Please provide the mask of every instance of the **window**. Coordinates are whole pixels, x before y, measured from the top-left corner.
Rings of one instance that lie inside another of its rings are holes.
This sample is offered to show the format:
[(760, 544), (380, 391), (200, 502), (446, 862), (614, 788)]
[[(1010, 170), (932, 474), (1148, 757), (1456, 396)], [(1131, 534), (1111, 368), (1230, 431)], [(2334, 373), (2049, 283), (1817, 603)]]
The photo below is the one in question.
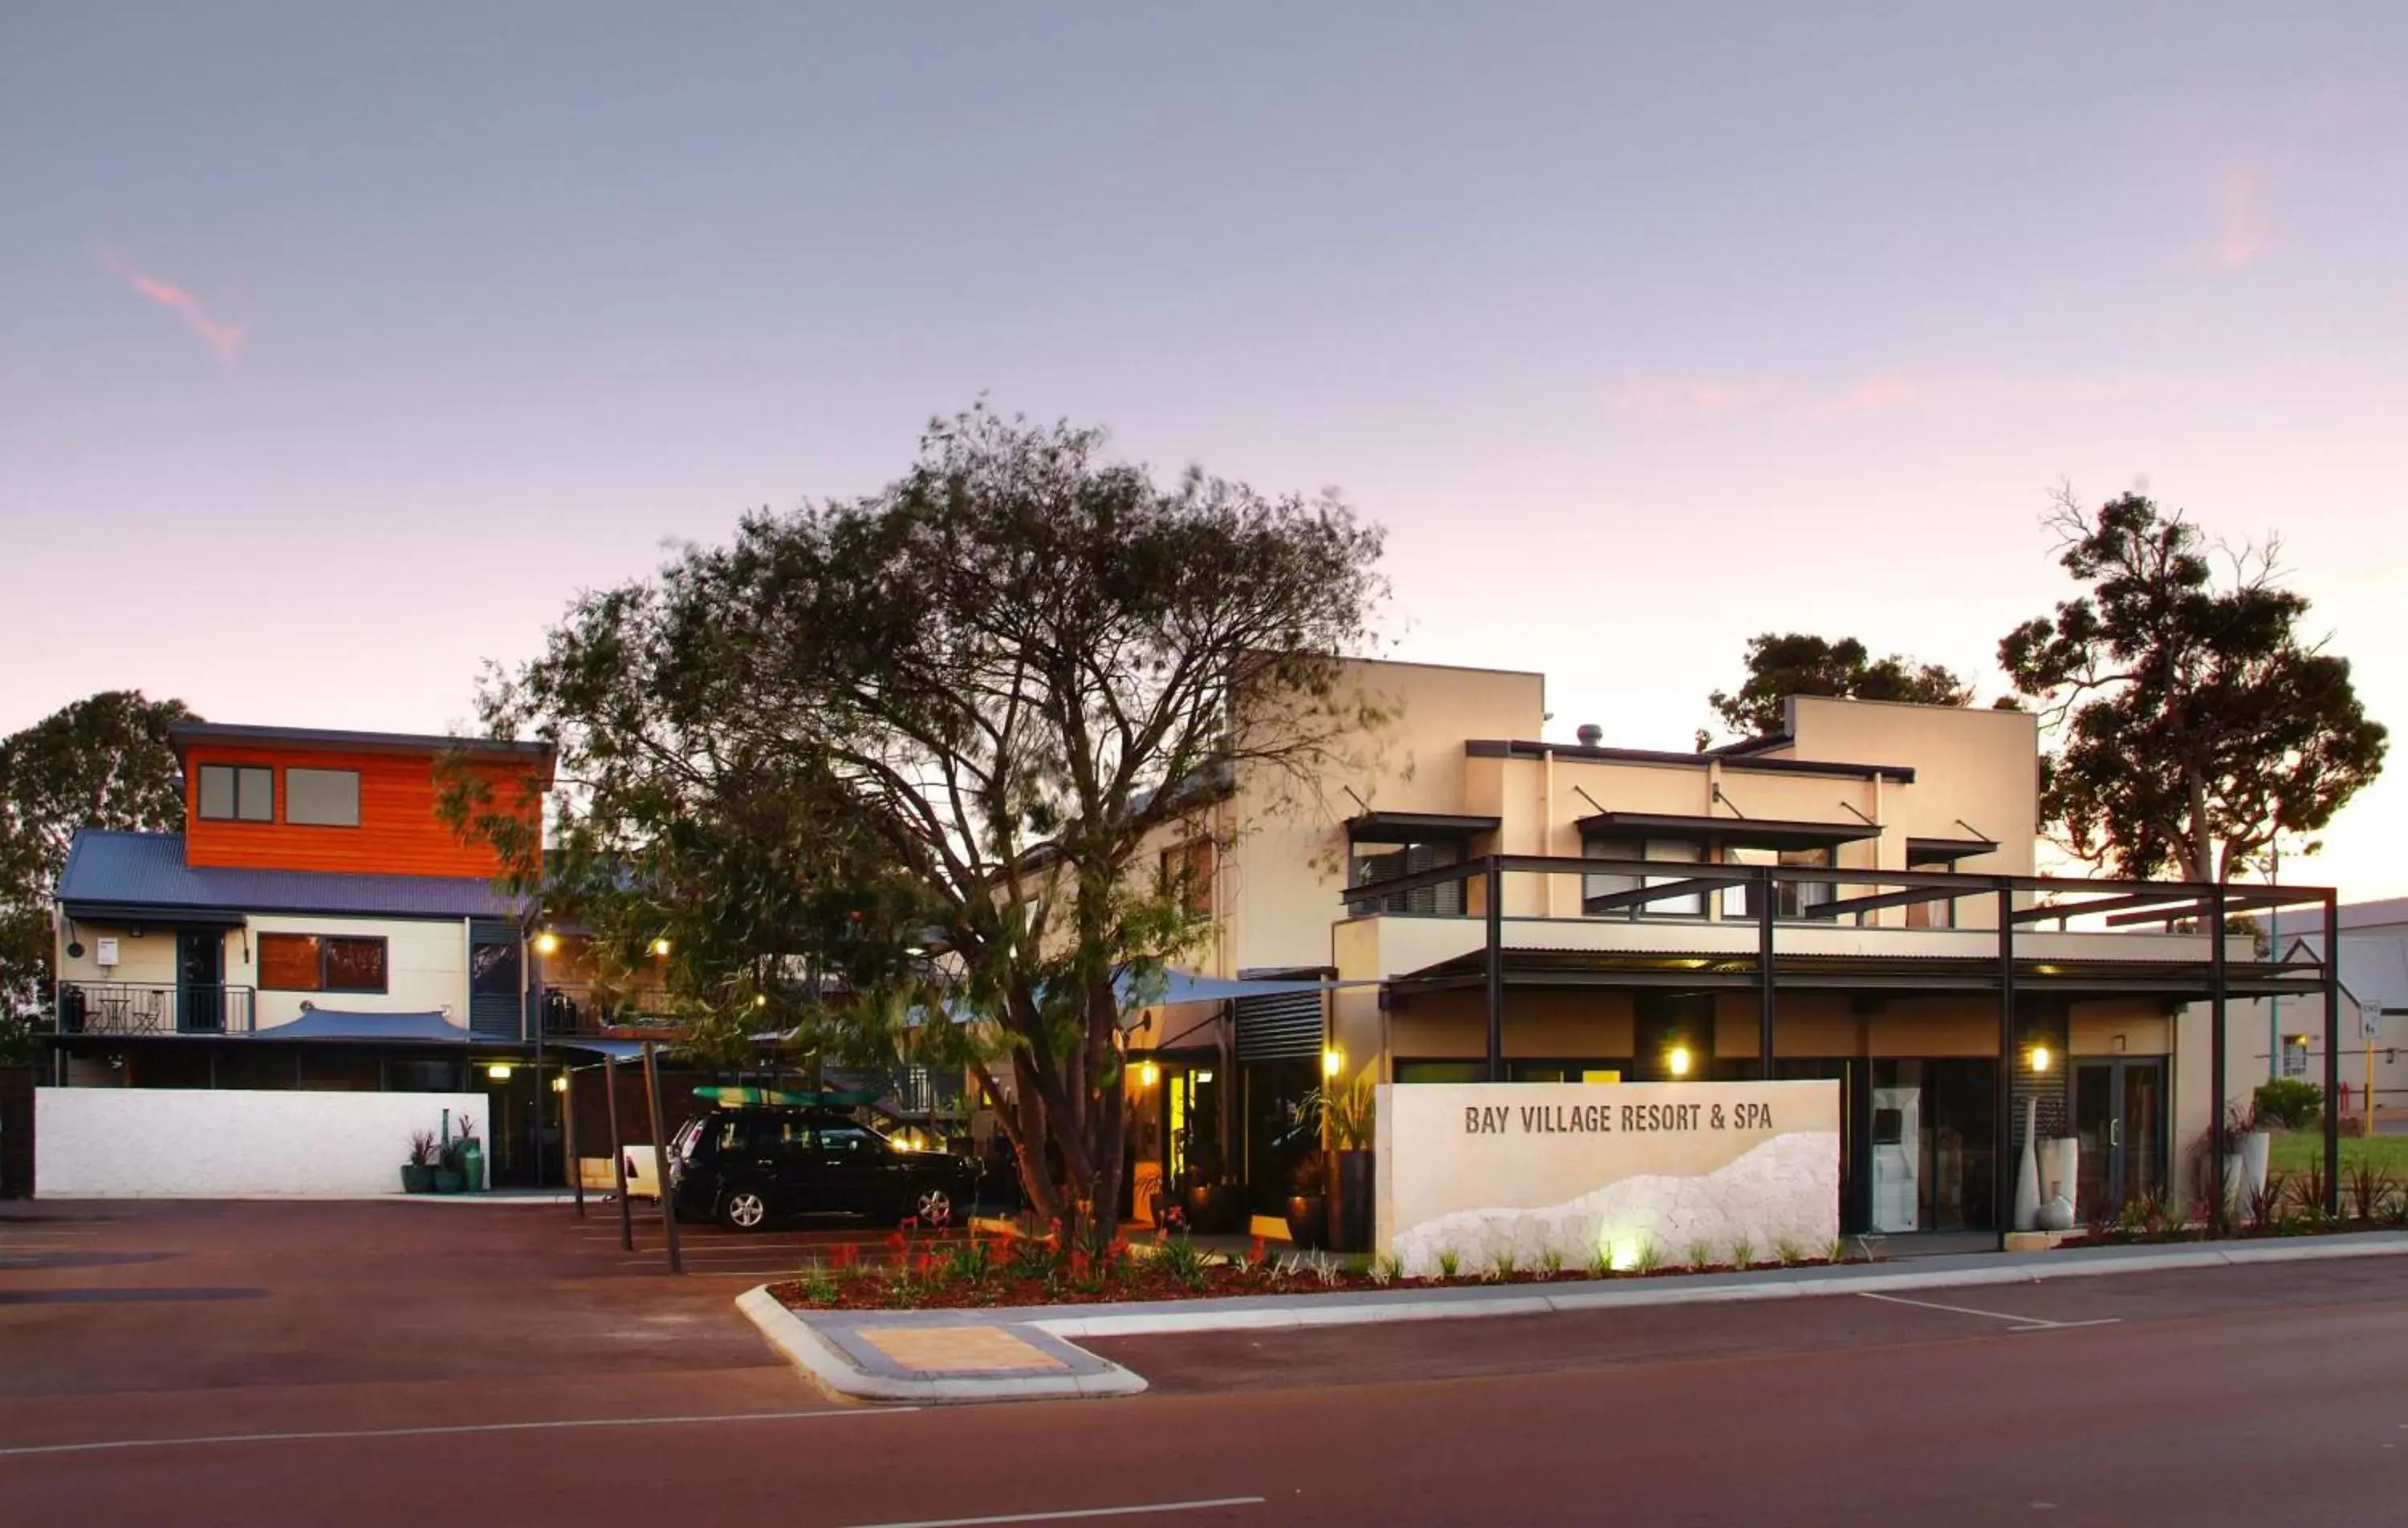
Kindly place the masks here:
[[(1753, 847), (1732, 846), (1725, 851), (1726, 863), (1743, 864), (1773, 864), (1785, 867), (1836, 867), (1836, 850), (1830, 846), (1776, 850)], [(1805, 917), (1808, 910), (1835, 900), (1835, 886), (1828, 882), (1784, 881), (1776, 885), (1775, 917), (1794, 920)], [(1727, 919), (1751, 919), (1755, 918), (1754, 885), (1732, 886), (1725, 894), (1723, 916)]]
[(292, 824), (357, 827), (360, 823), (360, 778), (357, 771), (288, 767), (285, 772), (285, 822)]
[[(1676, 840), (1625, 840), (1595, 838), (1584, 841), (1584, 855), (1593, 859), (1658, 862), (1673, 864), (1696, 864), (1705, 858), (1700, 843)], [(1590, 875), (1584, 878), (1584, 912), (1589, 912), (1592, 900), (1648, 886), (1661, 886), (1690, 878), (1684, 874), (1639, 877), (1622, 873)], [(1698, 918), (1704, 915), (1705, 900), (1701, 893), (1692, 893), (1678, 896), (1659, 898), (1647, 903), (1604, 909), (1605, 915), (1627, 918), (1642, 916)]]
[(257, 957), (260, 986), (266, 991), (381, 992), (387, 992), (387, 940), (381, 937), (339, 937), (283, 933), (262, 933), (257, 939)]
[(472, 944), (470, 955), (470, 989), (473, 995), (513, 997), (521, 992), (521, 966), (520, 947), (515, 940), (479, 941)]
[(200, 767), (196, 815), (204, 821), (235, 821), (270, 822), (274, 821), (274, 771), (266, 767), (204, 764)]
[[(1463, 846), (1455, 842), (1394, 842), (1356, 841), (1350, 846), (1349, 887), (1460, 863)], [(1382, 913), (1461, 916), (1464, 907), (1463, 883), (1455, 881), (1350, 904), (1350, 914), (1357, 917)]]
[[(1905, 924), (1912, 928), (1949, 929), (1955, 926), (1955, 899), (1946, 899), (1909, 904), (1906, 908)], [(1919, 863), (1910, 860), (1908, 868), (1912, 871), (1949, 873), (1955, 871), (1955, 864), (1947, 861)]]
[(884, 1144), (867, 1129), (855, 1124), (837, 1124), (822, 1127), (818, 1133), (818, 1144), (822, 1151), (833, 1155), (867, 1154)]
[(1198, 839), (1164, 851), (1159, 859), (1159, 885), (1164, 894), (1177, 893), (1184, 915), (1193, 918), (1209, 918), (1213, 912), (1213, 844), (1208, 839)]
[(2300, 1078), (2307, 1076), (2309, 1060), (2310, 1035), (2295, 1035), (2285, 1037), (2282, 1049), (2282, 1075), (2286, 1078)]

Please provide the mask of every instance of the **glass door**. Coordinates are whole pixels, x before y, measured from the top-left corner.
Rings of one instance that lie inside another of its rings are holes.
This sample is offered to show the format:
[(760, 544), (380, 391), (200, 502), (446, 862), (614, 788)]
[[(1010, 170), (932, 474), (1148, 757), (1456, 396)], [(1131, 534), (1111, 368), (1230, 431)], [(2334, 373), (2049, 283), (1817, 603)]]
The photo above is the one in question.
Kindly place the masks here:
[(2131, 1203), (2164, 1192), (2167, 1117), (2164, 1059), (2142, 1058), (2075, 1063), (2073, 1077), (2073, 1114), (2080, 1156), (2077, 1167), (2077, 1213), (2086, 1217), (2114, 1215)]

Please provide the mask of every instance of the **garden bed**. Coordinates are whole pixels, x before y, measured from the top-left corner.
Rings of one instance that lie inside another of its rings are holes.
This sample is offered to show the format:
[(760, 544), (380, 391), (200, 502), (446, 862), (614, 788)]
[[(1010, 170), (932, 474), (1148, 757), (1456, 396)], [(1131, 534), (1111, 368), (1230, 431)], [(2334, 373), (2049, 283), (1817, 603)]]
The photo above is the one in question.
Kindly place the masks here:
[(843, 1247), (796, 1278), (768, 1285), (771, 1297), (796, 1310), (944, 1309), (1106, 1304), (1512, 1284), (1568, 1284), (1688, 1274), (1764, 1271), (1866, 1261), (1859, 1257), (1822, 1255), (1757, 1260), (1663, 1264), (1615, 1269), (1600, 1260), (1583, 1267), (1495, 1265), (1428, 1278), (1402, 1277), (1390, 1260), (1376, 1259), (1362, 1266), (1332, 1253), (1272, 1253), (1258, 1237), (1248, 1251), (1226, 1255), (1198, 1249), (1182, 1235), (1139, 1246), (1122, 1242), (1095, 1254), (1059, 1250), (1049, 1239), (991, 1236), (928, 1246), (898, 1234), (873, 1262)]

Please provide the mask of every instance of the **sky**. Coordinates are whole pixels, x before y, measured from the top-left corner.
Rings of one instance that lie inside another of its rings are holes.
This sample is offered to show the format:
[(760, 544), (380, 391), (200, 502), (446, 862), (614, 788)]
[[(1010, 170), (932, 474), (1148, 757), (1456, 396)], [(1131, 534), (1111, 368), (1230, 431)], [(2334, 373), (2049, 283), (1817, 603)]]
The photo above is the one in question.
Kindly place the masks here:
[[(2232, 541), (2280, 536), (2284, 564), (2376, 718), (2408, 724), (2408, 7), (1749, 6), (1324, 5), (95, 6), (14, 0), (0, 22), (0, 731), (104, 687), (178, 696), (212, 720), (436, 732), (469, 722), (480, 666), (525, 660), (575, 593), (645, 575), (675, 542), (723, 540), (743, 510), (869, 492), (908, 466), (924, 421), (971, 405), (1109, 427), (1117, 451), (1169, 473), (1192, 462), (1269, 491), (1335, 489), (1386, 531), (1395, 656), (1545, 672), (1555, 737), (1593, 720), (1614, 743), (1684, 749), (1757, 631), (1811, 630), (1955, 666), (1995, 695), (1998, 637), (2071, 593), (2041, 520), (2059, 482), (2093, 503), (2137, 485)], [(2408, 757), (2285, 872), (2366, 897), (2408, 893)]]

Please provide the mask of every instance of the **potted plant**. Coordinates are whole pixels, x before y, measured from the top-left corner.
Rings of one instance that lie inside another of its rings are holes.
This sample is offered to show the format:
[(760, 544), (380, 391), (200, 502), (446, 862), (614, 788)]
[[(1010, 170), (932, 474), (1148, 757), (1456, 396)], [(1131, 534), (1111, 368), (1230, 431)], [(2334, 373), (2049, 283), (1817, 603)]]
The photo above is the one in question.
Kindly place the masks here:
[(1249, 1213), (1242, 1186), (1226, 1180), (1223, 1169), (1223, 1157), (1216, 1146), (1204, 1145), (1193, 1149), (1184, 1177), (1183, 1200), (1190, 1230), (1202, 1234), (1227, 1234), (1244, 1230)]
[(411, 1134), (409, 1151), (400, 1172), (404, 1192), (410, 1193), (425, 1193), (433, 1191), (436, 1172), (440, 1161), (440, 1152), (435, 1133), (422, 1130)]
[(454, 1164), (460, 1172), (465, 1191), (472, 1192), (481, 1192), (484, 1186), (484, 1171), (480, 1140), (476, 1136), (474, 1123), (464, 1114), (459, 1122), (459, 1132), (452, 1145)]
[(1318, 1099), (1330, 1150), (1327, 1154), (1327, 1244), (1336, 1250), (1361, 1251), (1369, 1249), (1374, 1234), (1375, 1179), (1375, 1082), (1368, 1067), (1349, 1085), (1322, 1092)]
[(1311, 1150), (1298, 1160), (1292, 1179), (1293, 1192), (1285, 1205), (1285, 1218), (1291, 1242), (1299, 1250), (1317, 1250), (1326, 1245), (1327, 1224), (1326, 1191), (1328, 1168), (1322, 1152)]
[[(2271, 1153), (2271, 1135), (2261, 1122), (2261, 1110), (2254, 1104), (2248, 1107), (2229, 1106), (2221, 1129), (2224, 1139), (2224, 1197), (2228, 1208), (2243, 1209), (2265, 1190)], [(2215, 1148), (2214, 1130), (2211, 1130), (2200, 1150), (2212, 1153)]]

